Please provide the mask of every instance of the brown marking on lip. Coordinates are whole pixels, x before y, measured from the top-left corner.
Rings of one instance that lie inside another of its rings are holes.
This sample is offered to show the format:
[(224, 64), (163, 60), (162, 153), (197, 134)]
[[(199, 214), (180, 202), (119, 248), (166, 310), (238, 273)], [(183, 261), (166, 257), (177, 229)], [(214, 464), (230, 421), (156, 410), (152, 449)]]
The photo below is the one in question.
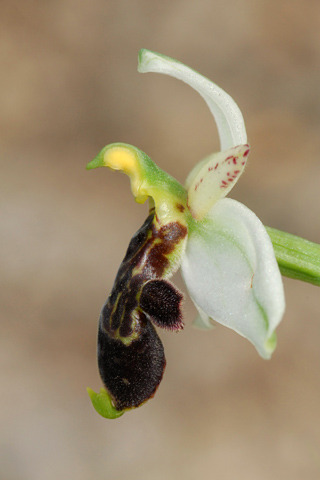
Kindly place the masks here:
[[(138, 406), (154, 396), (162, 377), (166, 362), (162, 344), (151, 322), (163, 328), (179, 330), (183, 327), (180, 305), (182, 296), (170, 282), (161, 280), (165, 270), (170, 264), (168, 256), (187, 235), (187, 228), (178, 222), (171, 222), (159, 228), (153, 210), (142, 226), (133, 237), (118, 271), (112, 291), (100, 314), (98, 341), (98, 360), (100, 376), (112, 399), (116, 408), (120, 410)], [(151, 280), (156, 282), (145, 291), (143, 303), (148, 312), (143, 312), (143, 306), (139, 304), (144, 286)], [(169, 295), (168, 304), (160, 311), (161, 297), (164, 302)]]
[(181, 213), (183, 213), (185, 209), (185, 207), (181, 204), (177, 204), (176, 207)]
[[(153, 397), (162, 379), (166, 363), (162, 344), (151, 322), (147, 321), (143, 313), (141, 320), (143, 324), (140, 336), (128, 346), (124, 345), (121, 341), (114, 339), (108, 335), (99, 326), (98, 343), (99, 347), (98, 354), (100, 374), (102, 380), (113, 400), (115, 406), (119, 411), (128, 408), (137, 407), (149, 399)], [(125, 383), (123, 377), (127, 380)]]
[(154, 245), (153, 245), (148, 254), (148, 258), (146, 260), (145, 271), (141, 274), (146, 276), (148, 278), (160, 278), (163, 276), (164, 272), (169, 265), (169, 261), (167, 257), (170, 253), (172, 253), (175, 247), (187, 234), (187, 228), (178, 222), (171, 222), (157, 230), (153, 223), (152, 229), (153, 235), (151, 240)]

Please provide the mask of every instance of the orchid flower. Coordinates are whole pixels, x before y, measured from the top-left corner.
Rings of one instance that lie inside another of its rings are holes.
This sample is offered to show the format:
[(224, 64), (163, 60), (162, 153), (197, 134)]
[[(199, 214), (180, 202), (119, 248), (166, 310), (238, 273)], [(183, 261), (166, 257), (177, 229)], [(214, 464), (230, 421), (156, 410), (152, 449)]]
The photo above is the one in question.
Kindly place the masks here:
[(270, 238), (264, 226), (254, 213), (241, 203), (226, 197), (244, 171), (250, 150), (242, 114), (230, 96), (209, 80), (190, 68), (171, 58), (144, 49), (139, 52), (139, 72), (156, 72), (170, 75), (187, 83), (203, 97), (215, 118), (220, 138), (221, 151), (210, 155), (195, 166), (186, 180), (185, 187), (154, 164), (144, 152), (130, 145), (117, 143), (106, 146), (86, 168), (90, 169), (103, 166), (124, 172), (130, 177), (132, 193), (138, 203), (144, 203), (148, 198), (150, 207), (148, 218), (132, 239), (117, 275), (113, 289), (100, 314), (98, 340), (98, 359), (100, 374), (105, 387), (98, 394), (88, 389), (93, 405), (100, 414), (108, 418), (116, 418), (126, 411), (141, 405), (153, 396), (161, 380), (165, 366), (165, 358), (162, 345), (154, 326), (174, 331), (183, 329), (181, 306), (182, 295), (169, 279), (179, 268), (190, 296), (199, 314), (195, 324), (203, 328), (211, 328), (217, 322), (230, 328), (246, 338), (254, 345), (261, 357), (269, 359), (276, 345), (275, 330), (282, 318), (285, 307), (284, 294), (281, 276)]

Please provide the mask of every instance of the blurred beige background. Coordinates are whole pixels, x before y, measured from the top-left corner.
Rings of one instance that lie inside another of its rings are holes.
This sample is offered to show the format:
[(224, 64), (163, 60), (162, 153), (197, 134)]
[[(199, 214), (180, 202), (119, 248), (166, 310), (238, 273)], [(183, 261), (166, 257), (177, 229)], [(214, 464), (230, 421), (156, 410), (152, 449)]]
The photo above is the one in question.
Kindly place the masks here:
[[(162, 334), (168, 365), (156, 397), (143, 407), (115, 421), (106, 421), (94, 412), (86, 392), (87, 385), (96, 390), (101, 386), (95, 359), (97, 319), (132, 234), (141, 226), (148, 208), (134, 203), (127, 177), (102, 169), (86, 172), (85, 165), (108, 143), (119, 141), (131, 143), (146, 151), (159, 165), (183, 182), (194, 163), (219, 147), (216, 127), (202, 98), (177, 80), (158, 75), (139, 75), (136, 71), (138, 49), (145, 47), (179, 59), (215, 81), (234, 97), (244, 114), (252, 150), (248, 169), (231, 195), (255, 211), (264, 223), (320, 242), (319, 214), (320, 148), (320, 3), (316, 0), (174, 0), (158, 2), (143, 0), (50, 0), (1, 1), (0, 53), (1, 217), (1, 379), (0, 478), (6, 480), (112, 480), (235, 479), (239, 480), (320, 479), (320, 290), (313, 286), (284, 279), (288, 309), (278, 332), (278, 347), (271, 361), (262, 361), (248, 342), (221, 326), (210, 333), (197, 332), (191, 326), (195, 312), (188, 299), (185, 304), (186, 329), (180, 334)], [(179, 275), (173, 280), (184, 291)]]

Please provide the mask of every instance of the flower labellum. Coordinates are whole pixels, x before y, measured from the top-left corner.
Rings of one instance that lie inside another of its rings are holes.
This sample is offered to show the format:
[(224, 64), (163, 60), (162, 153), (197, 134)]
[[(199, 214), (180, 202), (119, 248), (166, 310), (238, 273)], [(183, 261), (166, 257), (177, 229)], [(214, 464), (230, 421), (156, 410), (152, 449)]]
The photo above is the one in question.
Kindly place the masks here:
[(221, 144), (221, 151), (210, 155), (195, 166), (188, 176), (185, 187), (155, 165), (147, 155), (136, 147), (120, 143), (108, 145), (87, 166), (87, 170), (103, 166), (126, 173), (130, 177), (132, 193), (139, 204), (149, 200), (149, 214), (145, 222), (133, 237), (120, 267), (111, 293), (101, 311), (98, 332), (98, 363), (101, 378), (105, 387), (98, 394), (88, 389), (94, 408), (105, 418), (117, 418), (127, 411), (141, 405), (153, 396), (161, 381), (166, 363), (162, 344), (154, 327), (178, 332), (183, 328), (181, 308), (182, 295), (169, 279), (180, 267), (186, 286), (199, 314), (195, 324), (204, 328), (212, 328), (214, 321), (227, 326), (248, 339), (263, 358), (270, 358), (276, 344), (275, 330), (283, 315), (285, 306), (282, 282), (271, 241), (263, 225), (253, 212), (235, 200), (225, 198), (244, 171), (250, 149), (241, 112), (231, 97), (216, 85), (190, 68), (171, 58), (144, 49), (139, 52), (139, 71), (164, 73), (184, 81), (200, 93), (208, 105), (217, 123)]

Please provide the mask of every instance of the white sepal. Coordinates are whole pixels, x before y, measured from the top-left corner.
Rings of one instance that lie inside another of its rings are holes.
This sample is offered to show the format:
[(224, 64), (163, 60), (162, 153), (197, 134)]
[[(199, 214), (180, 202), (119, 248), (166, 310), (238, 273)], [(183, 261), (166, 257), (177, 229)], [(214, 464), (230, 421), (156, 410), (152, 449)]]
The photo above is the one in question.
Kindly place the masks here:
[(263, 358), (269, 358), (275, 347), (275, 329), (281, 320), (284, 312), (285, 305), (282, 281), (270, 239), (263, 225), (253, 212), (235, 200), (226, 198), (219, 201), (214, 205), (204, 221), (199, 223), (197, 228), (190, 232), (186, 250), (181, 266), (182, 274), (190, 295), (196, 305), (215, 321), (231, 328), (251, 341)]
[(139, 73), (155, 72), (169, 75), (181, 80), (186, 83), (194, 89), (203, 97), (215, 119), (219, 133), (221, 146), (220, 150), (226, 150), (234, 146), (248, 143), (245, 126), (242, 114), (239, 108), (232, 98), (223, 90), (214, 83), (194, 70), (178, 61), (164, 55), (159, 54), (142, 48), (139, 53), (139, 60), (138, 69)]
[(203, 330), (210, 330), (214, 328), (216, 326), (214, 321), (200, 308), (197, 304), (193, 302), (198, 312), (198, 314), (192, 324), (194, 327)]

